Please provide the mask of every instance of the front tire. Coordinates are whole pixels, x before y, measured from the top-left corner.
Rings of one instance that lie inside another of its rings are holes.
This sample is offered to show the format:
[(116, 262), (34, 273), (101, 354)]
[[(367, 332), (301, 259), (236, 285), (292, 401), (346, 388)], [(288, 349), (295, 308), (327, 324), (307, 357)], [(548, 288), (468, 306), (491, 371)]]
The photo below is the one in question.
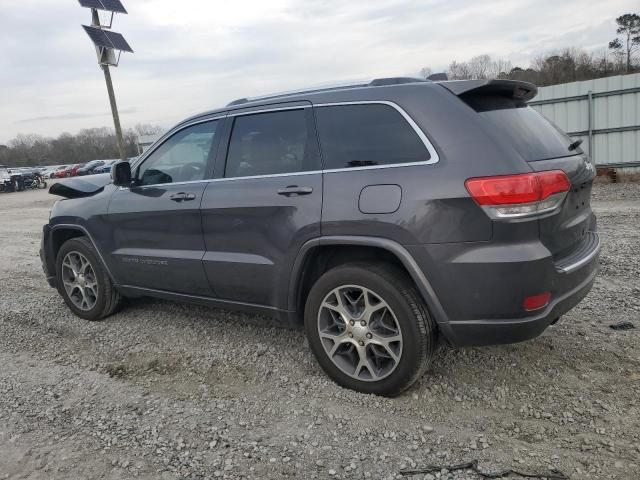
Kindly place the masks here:
[(110, 278), (91, 242), (87, 237), (78, 237), (66, 241), (59, 250), (56, 260), (56, 286), (68, 307), (78, 316), (84, 319), (94, 321), (100, 320), (112, 314), (120, 306), (121, 297)]
[(311, 349), (325, 372), (339, 385), (359, 392), (390, 396), (398, 395), (412, 385), (426, 370), (435, 351), (437, 342), (437, 328), (415, 288), (405, 273), (397, 268), (368, 262), (341, 265), (328, 271), (319, 278), (310, 291), (305, 308), (305, 328)]

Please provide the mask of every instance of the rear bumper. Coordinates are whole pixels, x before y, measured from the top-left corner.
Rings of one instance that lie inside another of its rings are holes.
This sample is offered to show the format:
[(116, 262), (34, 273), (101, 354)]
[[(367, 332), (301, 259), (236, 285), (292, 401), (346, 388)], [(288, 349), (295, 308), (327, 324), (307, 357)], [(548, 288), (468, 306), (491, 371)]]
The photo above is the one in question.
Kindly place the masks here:
[(535, 316), (524, 318), (492, 320), (480, 320), (458, 321), (449, 322), (450, 334), (448, 339), (452, 344), (460, 346), (474, 346), (516, 343), (534, 338), (542, 334), (544, 330), (561, 316), (573, 308), (590, 292), (598, 269), (594, 268), (588, 276), (577, 287), (551, 302), (548, 306)]
[[(440, 318), (436, 317), (441, 333), (454, 346), (471, 346), (514, 343), (537, 337), (558, 318), (577, 305), (590, 291), (597, 273), (600, 243), (596, 232), (590, 232), (585, 238), (585, 247), (570, 258), (554, 259), (546, 247), (537, 241), (511, 245), (469, 244), (426, 246), (413, 246), (408, 249), (428, 277), (443, 314)], [(526, 312), (522, 307), (524, 298), (544, 292), (551, 292), (551, 300), (547, 306), (533, 312)]]

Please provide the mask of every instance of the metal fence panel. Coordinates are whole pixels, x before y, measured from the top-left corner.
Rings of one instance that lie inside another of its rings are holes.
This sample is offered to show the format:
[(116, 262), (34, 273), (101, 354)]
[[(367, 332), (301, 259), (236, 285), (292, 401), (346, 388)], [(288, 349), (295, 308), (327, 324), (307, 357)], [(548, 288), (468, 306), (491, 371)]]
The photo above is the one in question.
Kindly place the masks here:
[(589, 152), (597, 165), (636, 164), (640, 165), (640, 73), (544, 87), (540, 88), (538, 94), (530, 104), (536, 109), (572, 136), (584, 139), (584, 149)]

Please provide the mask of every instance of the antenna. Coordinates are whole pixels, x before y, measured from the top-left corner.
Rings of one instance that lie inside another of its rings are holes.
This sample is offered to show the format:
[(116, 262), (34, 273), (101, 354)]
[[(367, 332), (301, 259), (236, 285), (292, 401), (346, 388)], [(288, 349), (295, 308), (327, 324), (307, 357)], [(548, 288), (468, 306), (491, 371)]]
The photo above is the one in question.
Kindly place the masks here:
[[(120, 0), (79, 0), (80, 6), (91, 9), (92, 17), (92, 26), (83, 26), (83, 28), (95, 46), (98, 62), (104, 73), (116, 133), (116, 137), (121, 160), (127, 161), (123, 138), (109, 66), (118, 67), (120, 56), (123, 51), (133, 53), (132, 49), (121, 34), (110, 31), (115, 13), (128, 14)], [(100, 22), (99, 11), (107, 12), (110, 16), (108, 25)]]

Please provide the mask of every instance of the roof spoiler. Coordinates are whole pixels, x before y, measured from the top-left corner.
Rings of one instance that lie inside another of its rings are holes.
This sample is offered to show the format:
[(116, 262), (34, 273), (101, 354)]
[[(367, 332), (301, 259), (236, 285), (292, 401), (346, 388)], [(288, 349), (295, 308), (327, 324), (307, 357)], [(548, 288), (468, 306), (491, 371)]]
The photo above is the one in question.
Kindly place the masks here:
[(454, 94), (460, 96), (473, 92), (475, 94), (498, 94), (525, 101), (529, 101), (537, 95), (538, 89), (534, 84), (526, 82), (513, 80), (487, 79), (479, 80), (459, 80), (438, 82), (438, 84), (446, 88)]

